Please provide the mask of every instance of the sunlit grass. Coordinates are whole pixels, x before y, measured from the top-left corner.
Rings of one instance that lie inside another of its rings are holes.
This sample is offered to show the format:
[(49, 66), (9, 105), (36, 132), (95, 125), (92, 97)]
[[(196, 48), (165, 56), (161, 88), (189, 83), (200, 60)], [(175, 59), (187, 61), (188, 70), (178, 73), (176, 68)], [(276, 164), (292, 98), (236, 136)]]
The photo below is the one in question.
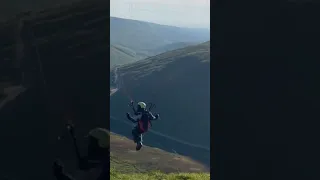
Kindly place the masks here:
[(144, 173), (129, 173), (127, 174), (121, 173), (116, 170), (111, 168), (110, 171), (110, 179), (113, 180), (209, 180), (210, 178), (210, 174), (208, 173), (168, 173), (168, 174), (157, 171), (150, 172)]

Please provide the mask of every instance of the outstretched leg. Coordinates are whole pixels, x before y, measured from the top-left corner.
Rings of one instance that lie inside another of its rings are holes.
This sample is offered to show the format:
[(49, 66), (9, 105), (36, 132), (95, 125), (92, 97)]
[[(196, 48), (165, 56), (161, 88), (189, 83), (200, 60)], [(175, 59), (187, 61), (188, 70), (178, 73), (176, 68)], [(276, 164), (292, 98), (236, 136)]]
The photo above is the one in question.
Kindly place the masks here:
[(136, 127), (132, 129), (132, 134), (134, 142), (137, 143), (139, 136), (138, 138), (139, 134), (137, 127)]
[(142, 133), (138, 135), (137, 144), (136, 149), (137, 151), (141, 149), (143, 145), (142, 140), (143, 142), (143, 134)]

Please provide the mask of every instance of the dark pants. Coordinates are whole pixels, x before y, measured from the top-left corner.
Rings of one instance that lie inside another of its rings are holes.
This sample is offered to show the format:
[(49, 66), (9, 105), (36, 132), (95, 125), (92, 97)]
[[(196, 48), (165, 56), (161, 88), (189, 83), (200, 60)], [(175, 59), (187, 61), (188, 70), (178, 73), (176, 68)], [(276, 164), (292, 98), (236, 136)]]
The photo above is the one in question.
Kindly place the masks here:
[(143, 132), (142, 134), (138, 126), (137, 126), (135, 127), (134, 127), (132, 131), (133, 139), (135, 143), (142, 143), (143, 139)]

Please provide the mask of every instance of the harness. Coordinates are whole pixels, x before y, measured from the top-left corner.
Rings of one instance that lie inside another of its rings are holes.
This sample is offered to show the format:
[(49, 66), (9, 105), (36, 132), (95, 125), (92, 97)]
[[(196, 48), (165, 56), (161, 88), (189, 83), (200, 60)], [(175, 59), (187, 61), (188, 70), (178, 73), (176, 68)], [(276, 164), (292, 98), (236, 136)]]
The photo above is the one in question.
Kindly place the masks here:
[[(143, 133), (147, 132), (150, 127), (151, 129), (152, 125), (152, 124), (148, 114), (148, 112), (147, 112), (143, 114), (141, 114), (141, 116), (138, 121), (138, 124), (139, 130), (142, 134)], [(146, 129), (144, 127), (144, 123), (142, 119), (142, 118), (144, 115), (149, 117), (147, 117), (148, 119), (148, 129)]]
[[(139, 127), (140, 132), (144, 133), (148, 131), (149, 130), (145, 130), (143, 125), (143, 121), (141, 120), (138, 121)], [(151, 126), (151, 122), (152, 121), (148, 120), (148, 129), (151, 128), (152, 124)]]

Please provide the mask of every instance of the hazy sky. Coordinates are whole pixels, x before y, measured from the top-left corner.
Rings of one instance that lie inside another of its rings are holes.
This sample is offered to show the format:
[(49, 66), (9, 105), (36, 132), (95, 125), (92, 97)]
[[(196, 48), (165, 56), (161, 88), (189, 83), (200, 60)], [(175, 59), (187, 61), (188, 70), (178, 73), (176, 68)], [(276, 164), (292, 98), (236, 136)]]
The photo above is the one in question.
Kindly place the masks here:
[(171, 25), (183, 27), (193, 27), (210, 28), (210, 0), (110, 0), (110, 15), (116, 17), (146, 21), (161, 24), (167, 25)]

